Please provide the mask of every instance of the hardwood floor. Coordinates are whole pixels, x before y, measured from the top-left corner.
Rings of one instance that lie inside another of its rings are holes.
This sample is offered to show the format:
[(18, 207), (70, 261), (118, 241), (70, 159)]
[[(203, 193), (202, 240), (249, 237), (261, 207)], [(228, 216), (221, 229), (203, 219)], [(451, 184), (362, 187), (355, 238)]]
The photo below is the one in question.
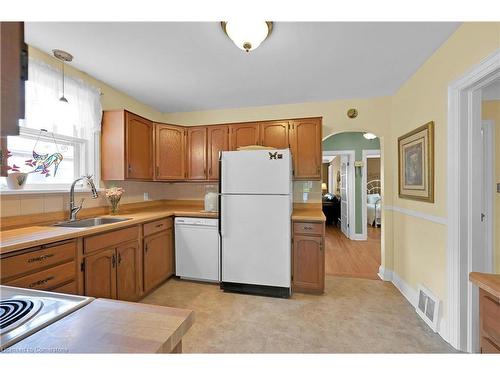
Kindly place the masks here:
[(377, 273), (381, 262), (380, 245), (380, 228), (375, 228), (368, 226), (368, 241), (354, 241), (349, 239), (343, 235), (339, 228), (328, 225), (326, 228), (326, 237), (325, 270), (326, 274), (330, 275), (370, 279), (379, 280)]

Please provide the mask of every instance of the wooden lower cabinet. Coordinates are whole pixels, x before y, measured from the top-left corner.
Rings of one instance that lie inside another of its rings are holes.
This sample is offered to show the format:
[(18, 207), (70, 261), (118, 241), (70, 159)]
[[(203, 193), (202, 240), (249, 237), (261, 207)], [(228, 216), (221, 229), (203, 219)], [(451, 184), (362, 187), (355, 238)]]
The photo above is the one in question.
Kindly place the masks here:
[[(324, 241), (324, 231), (318, 235), (307, 235), (295, 232), (293, 238), (293, 261), (292, 288), (294, 292), (300, 292), (320, 294), (324, 292), (325, 266)], [(299, 226), (303, 227), (307, 223), (295, 223), (295, 227)]]
[(108, 298), (113, 299), (117, 297), (116, 278), (116, 261), (115, 248), (108, 248), (86, 257), (84, 261), (85, 263), (85, 295), (100, 298)]
[(500, 298), (482, 289), (479, 290), (480, 330), (480, 339), (481, 353), (488, 354), (500, 354)]
[(144, 283), (144, 288), (145, 294), (164, 281), (174, 273), (173, 242), (172, 229), (170, 229), (148, 236), (144, 238), (143, 263), (144, 267), (143, 271)]
[(116, 295), (119, 300), (135, 301), (140, 295), (140, 249), (138, 241), (134, 241), (116, 248), (117, 265), (116, 270), (117, 275), (116, 278)]
[(85, 273), (85, 295), (94, 297), (116, 299), (132, 301), (137, 300), (140, 295), (140, 258), (140, 247), (138, 241), (130, 241), (130, 242), (111, 248), (104, 249), (86, 257), (84, 261), (85, 265), (84, 269)]

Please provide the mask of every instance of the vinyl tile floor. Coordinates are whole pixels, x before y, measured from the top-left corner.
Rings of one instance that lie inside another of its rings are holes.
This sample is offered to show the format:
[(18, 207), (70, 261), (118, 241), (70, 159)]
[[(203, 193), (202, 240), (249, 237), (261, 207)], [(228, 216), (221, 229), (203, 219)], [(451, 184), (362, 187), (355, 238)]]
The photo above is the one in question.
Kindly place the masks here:
[(453, 348), (427, 326), (416, 313), (414, 309), (391, 283), (373, 280), (331, 276), (327, 274), (324, 294), (320, 296), (295, 293), (290, 299), (283, 299), (222, 292), (218, 285), (186, 281), (172, 278), (140, 302), (175, 307), (195, 310), (195, 322), (183, 340), (183, 352), (188, 353), (443, 353), (454, 352)]

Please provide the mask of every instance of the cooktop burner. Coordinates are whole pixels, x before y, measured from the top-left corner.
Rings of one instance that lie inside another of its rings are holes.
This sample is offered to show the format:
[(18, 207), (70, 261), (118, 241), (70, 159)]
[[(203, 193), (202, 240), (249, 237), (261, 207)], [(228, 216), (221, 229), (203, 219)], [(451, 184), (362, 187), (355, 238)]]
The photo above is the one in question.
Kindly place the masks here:
[(42, 305), (42, 302), (37, 300), (33, 301), (28, 299), (23, 299), (20, 298), (16, 299), (0, 300), (0, 332), (3, 334), (17, 327), (37, 313), (40, 309)]

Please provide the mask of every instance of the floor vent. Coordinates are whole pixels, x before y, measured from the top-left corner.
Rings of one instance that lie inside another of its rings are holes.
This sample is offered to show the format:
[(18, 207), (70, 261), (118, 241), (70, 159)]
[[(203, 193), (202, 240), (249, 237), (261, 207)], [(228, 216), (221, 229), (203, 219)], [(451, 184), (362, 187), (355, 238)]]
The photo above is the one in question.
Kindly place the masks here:
[(435, 332), (437, 332), (439, 312), (439, 299), (435, 295), (422, 285), (418, 285), (418, 302), (416, 307), (416, 311), (419, 315), (431, 328)]

